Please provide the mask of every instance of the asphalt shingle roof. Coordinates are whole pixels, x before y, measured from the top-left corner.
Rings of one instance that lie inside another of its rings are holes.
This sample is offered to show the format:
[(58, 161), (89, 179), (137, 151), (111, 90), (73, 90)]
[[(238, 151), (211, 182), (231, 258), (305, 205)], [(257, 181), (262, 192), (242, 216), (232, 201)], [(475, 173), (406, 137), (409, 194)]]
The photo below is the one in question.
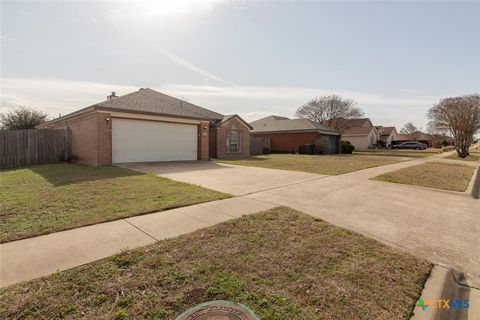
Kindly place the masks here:
[(276, 116), (272, 115), (252, 122), (250, 124), (253, 128), (252, 133), (267, 132), (295, 131), (317, 131), (330, 134), (339, 134), (336, 130), (332, 128), (304, 118), (298, 119), (291, 119), (284, 117)]
[(109, 108), (143, 112), (156, 113), (167, 115), (180, 116), (218, 120), (223, 119), (223, 115), (185, 101), (175, 98), (148, 88), (144, 88), (134, 92), (95, 104), (93, 107), (105, 109)]
[(346, 135), (367, 135), (375, 128), (371, 126), (368, 127), (352, 127), (345, 129), (343, 134)]
[(382, 136), (389, 136), (395, 128), (396, 127), (391, 126), (393, 127), (383, 127), (382, 132)]

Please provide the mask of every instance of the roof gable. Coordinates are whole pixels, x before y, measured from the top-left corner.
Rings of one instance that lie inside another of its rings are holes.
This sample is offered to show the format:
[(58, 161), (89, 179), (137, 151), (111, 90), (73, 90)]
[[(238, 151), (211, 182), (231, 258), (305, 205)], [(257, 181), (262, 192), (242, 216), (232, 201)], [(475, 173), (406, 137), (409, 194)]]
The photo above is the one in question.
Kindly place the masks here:
[(351, 127), (373, 127), (373, 124), (369, 118), (359, 118), (353, 119), (335, 118), (330, 121), (332, 125), (333, 126), (346, 128)]
[(375, 129), (372, 125), (372, 127), (368, 127), (358, 126), (356, 127), (352, 127), (345, 129), (343, 135), (368, 135)]
[(394, 127), (382, 127), (382, 134), (380, 135), (385, 136), (383, 135), (388, 136), (392, 134), (392, 133), (396, 132), (396, 128)]
[(109, 109), (118, 109), (135, 112), (135, 111), (177, 116), (181, 116), (206, 119), (222, 119), (223, 115), (220, 114), (182, 100), (159, 92), (148, 88), (145, 88), (125, 95), (98, 103), (92, 106), (96, 108)]
[(232, 114), (234, 115), (228, 115), (224, 116), (224, 118), (218, 123), (218, 127), (219, 126), (224, 123), (232, 119), (237, 119), (250, 130), (253, 129), (251, 125), (244, 120), (238, 115), (236, 114)]

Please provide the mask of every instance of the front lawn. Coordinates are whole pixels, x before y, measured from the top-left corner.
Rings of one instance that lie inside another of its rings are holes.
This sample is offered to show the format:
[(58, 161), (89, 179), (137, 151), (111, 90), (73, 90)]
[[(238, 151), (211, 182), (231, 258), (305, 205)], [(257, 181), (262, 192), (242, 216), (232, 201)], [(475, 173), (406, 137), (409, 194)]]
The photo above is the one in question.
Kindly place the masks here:
[(427, 157), (442, 153), (443, 151), (440, 149), (415, 150), (391, 149), (358, 149), (354, 151), (354, 154), (361, 155), (389, 156), (404, 157)]
[(426, 261), (363, 236), (332, 225), (285, 207), (281, 207), (233, 220), (145, 247), (133, 250), (70, 270), (0, 290), (0, 319), (49, 319), (58, 318), (77, 319), (172, 319), (184, 310), (202, 302), (212, 300), (232, 300), (247, 305), (263, 320), (290, 319), (306, 320), (319, 319), (409, 319), (432, 266)]
[(287, 170), (298, 171), (328, 175), (337, 175), (367, 168), (396, 163), (403, 160), (397, 157), (383, 157), (360, 155), (308, 155), (286, 154), (271, 154), (273, 155), (256, 156), (247, 158), (231, 159), (226, 159), (218, 160), (218, 162), (229, 164)]
[(426, 162), (428, 163), (409, 167), (395, 171), (383, 174), (374, 178), (376, 180), (413, 185), (462, 192), (466, 190), (475, 168), (471, 166), (458, 165), (435, 162)]
[(0, 242), (10, 241), (121, 218), (229, 197), (226, 194), (196, 186), (130, 170), (116, 167), (96, 167), (66, 163), (54, 164), (38, 165), (24, 168), (0, 171), (0, 230), (1, 228)]
[(459, 160), (466, 161), (479, 161), (480, 159), (480, 155), (471, 154), (465, 158), (460, 158), (457, 153), (453, 153), (455, 154), (450, 155), (444, 158), (447, 159)]
[(480, 154), (480, 148), (472, 148), (470, 149), (469, 150), (470, 154)]

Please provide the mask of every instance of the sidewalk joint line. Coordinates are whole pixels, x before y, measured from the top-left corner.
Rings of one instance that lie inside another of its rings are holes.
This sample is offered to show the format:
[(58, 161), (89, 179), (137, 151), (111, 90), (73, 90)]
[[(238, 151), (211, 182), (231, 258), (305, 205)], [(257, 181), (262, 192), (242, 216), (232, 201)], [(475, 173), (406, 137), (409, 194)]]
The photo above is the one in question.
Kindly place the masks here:
[(135, 228), (149, 237), (158, 242), (159, 241), (161, 241), (138, 227), (132, 223), (130, 222), (126, 219), (121, 219), (123, 220), (127, 223)]
[(282, 188), (292, 186), (314, 181), (327, 178), (334, 177), (336, 177), (332, 175), (325, 175), (323, 176), (314, 178), (300, 181), (287, 184), (264, 189), (255, 191), (249, 192), (242, 194), (241, 194), (236, 197), (243, 197), (245, 196), (263, 192)]
[[(202, 206), (204, 205), (198, 205), (201, 207), (205, 209), (211, 210), (212, 211), (235, 219), (236, 217), (227, 213), (223, 212), (213, 208)], [(243, 198), (242, 196), (236, 196), (231, 198), (225, 199), (223, 200), (225, 200), (237, 198)], [(207, 204), (210, 202), (206, 202)], [(246, 199), (248, 199), (249, 198), (244, 198)], [(249, 200), (251, 200), (250, 198)]]

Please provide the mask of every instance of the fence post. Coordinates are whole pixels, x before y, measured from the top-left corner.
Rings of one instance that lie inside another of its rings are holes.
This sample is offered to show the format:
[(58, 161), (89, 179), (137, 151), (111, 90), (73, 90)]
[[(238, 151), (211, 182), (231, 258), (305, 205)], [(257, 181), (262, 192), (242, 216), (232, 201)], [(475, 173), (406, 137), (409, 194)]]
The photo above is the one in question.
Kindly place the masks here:
[(65, 161), (69, 161), (70, 159), (71, 149), (70, 151), (71, 145), (71, 135), (70, 128), (67, 126), (65, 126), (64, 133), (64, 159)]

